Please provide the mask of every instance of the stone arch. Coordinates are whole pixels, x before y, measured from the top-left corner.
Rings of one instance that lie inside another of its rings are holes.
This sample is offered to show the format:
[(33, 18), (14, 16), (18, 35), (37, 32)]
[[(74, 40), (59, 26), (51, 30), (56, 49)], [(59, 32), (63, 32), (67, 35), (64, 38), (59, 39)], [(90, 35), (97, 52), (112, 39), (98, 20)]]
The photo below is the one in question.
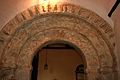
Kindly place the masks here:
[[(81, 49), (85, 56), (87, 64), (87, 71), (89, 79), (90, 80), (96, 80), (99, 76), (98, 72), (104, 77), (109, 80), (111, 75), (114, 76), (113, 70), (114, 72), (116, 69), (116, 60), (115, 58), (113, 49), (114, 49), (112, 44), (114, 44), (114, 36), (113, 31), (109, 24), (93, 12), (75, 5), (69, 4), (59, 4), (59, 5), (49, 12), (47, 9), (46, 12), (42, 11), (42, 10), (39, 4), (30, 8), (19, 14), (7, 24), (6, 25), (0, 32), (0, 55), (1, 59), (0, 65), (5, 72), (6, 68), (10, 68), (14, 74), (15, 77), (19, 80), (21, 76), (17, 75), (17, 74), (21, 73), (20, 70), (24, 71), (29, 70), (27, 74), (29, 77), (30, 65), (29, 59), (31, 61), (31, 57), (35, 50), (40, 46), (42, 41), (43, 41), (43, 45), (46, 41), (53, 40), (64, 40), (70, 42), (71, 42)], [(26, 63), (22, 64), (23, 63), (26, 56), (30, 58), (26, 60)], [(10, 75), (11, 74), (6, 74), (6, 77)], [(47, 34), (46, 35), (45, 37), (43, 33)], [(27, 80), (23, 78), (22, 80)], [(106, 75), (106, 74), (110, 76), (106, 76)], [(21, 69), (25, 68), (24, 69), (24, 70)]]
[[(39, 46), (39, 48), (34, 53), (32, 57), (32, 59), (31, 59), (32, 61), (30, 61), (31, 63), (30, 64), (32, 64), (34, 58), (36, 55), (40, 55), (43, 47), (45, 47), (51, 45), (51, 44), (56, 44), (56, 43), (65, 44), (73, 48), (76, 53), (75, 54), (76, 56), (79, 56), (81, 58), (81, 62), (83, 62), (81, 64), (83, 64), (84, 65), (84, 71), (85, 73), (84, 73), (84, 80), (87, 80), (87, 74), (86, 75), (87, 63), (86, 62), (88, 62), (86, 61), (85, 57), (82, 51), (74, 44), (70, 42), (67, 41), (64, 41), (64, 40), (52, 40), (52, 41), (48, 41), (44, 43), (41, 46)], [(32, 77), (32, 70), (35, 70), (33, 69), (34, 66), (31, 66), (31, 73), (30, 73)], [(76, 69), (74, 69), (74, 72)], [(37, 53), (40, 52), (39, 54)], [(76, 68), (76, 67), (75, 67)]]
[[(32, 64), (30, 64), (32, 60), (31, 57), (37, 48), (39, 48), (39, 45), (43, 44), (48, 41), (64, 40), (65, 41), (71, 42), (76, 45), (79, 46), (80, 49), (84, 51), (83, 52), (87, 59), (86, 62), (87, 60), (87, 67), (89, 67), (88, 69), (94, 68), (94, 69), (96, 72), (99, 66), (98, 62), (99, 63), (98, 59), (97, 61), (97, 56), (93, 56), (95, 57), (92, 56), (97, 54), (94, 53), (96, 53), (90, 44), (89, 46), (88, 43), (85, 39), (86, 43), (82, 43), (85, 41), (83, 39), (83, 42), (78, 39), (77, 41), (77, 37), (76, 38), (75, 34), (69, 35), (71, 34), (67, 31), (56, 29), (58, 30), (48, 31), (48, 34), (45, 36), (48, 36), (44, 38), (44, 35), (41, 33), (36, 36), (41, 36), (37, 38), (39, 39), (35, 39), (34, 37), (34, 41), (32, 37), (32, 43), (30, 39), (30, 43), (28, 40), (28, 44), (27, 42), (24, 46), (25, 49), (22, 49), (20, 53), (21, 53), (18, 58), (19, 60), (18, 59), (18, 64), (16, 64), (23, 68), (23, 70), (24, 71), (25, 71), (24, 69), (27, 68), (27, 69), (31, 67), (29, 66)], [(91, 54), (92, 55), (88, 55), (91, 53), (89, 52), (93, 52), (93, 55)], [(63, 33), (64, 31), (65, 35), (59, 35)], [(54, 36), (53, 37), (50, 35), (54, 35)], [(27, 55), (24, 54), (29, 54), (29, 56)], [(75, 41), (76, 39), (76, 42), (74, 42)], [(88, 46), (83, 46), (86, 45)], [(83, 48), (86, 47), (88, 48)], [(34, 51), (29, 51), (32, 50)], [(57, 34), (55, 35), (53, 34)], [(26, 59), (27, 57), (27, 61)], [(21, 74), (23, 74), (22, 72)], [(73, 42), (72, 41), (73, 39)], [(22, 56), (24, 57), (21, 57)], [(19, 71), (19, 68), (18, 69)]]

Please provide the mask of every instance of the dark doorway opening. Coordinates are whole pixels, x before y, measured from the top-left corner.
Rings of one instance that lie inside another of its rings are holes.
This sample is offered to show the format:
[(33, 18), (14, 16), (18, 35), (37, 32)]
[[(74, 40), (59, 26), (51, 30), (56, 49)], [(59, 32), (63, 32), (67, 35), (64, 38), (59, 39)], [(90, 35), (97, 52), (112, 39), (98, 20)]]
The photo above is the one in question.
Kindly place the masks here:
[(39, 53), (38, 53), (34, 56), (32, 64), (32, 69), (31, 80), (37, 80), (38, 70), (38, 65), (39, 57)]

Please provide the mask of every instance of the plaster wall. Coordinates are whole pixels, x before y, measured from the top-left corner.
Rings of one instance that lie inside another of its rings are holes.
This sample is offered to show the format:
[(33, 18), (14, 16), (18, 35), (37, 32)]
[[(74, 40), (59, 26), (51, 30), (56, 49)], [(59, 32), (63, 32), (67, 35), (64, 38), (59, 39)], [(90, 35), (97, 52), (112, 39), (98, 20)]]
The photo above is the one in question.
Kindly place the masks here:
[[(0, 29), (8, 22), (17, 14), (36, 4), (37, 4), (38, 0), (2, 0), (0, 3)], [(97, 0), (98, 1), (94, 0), (89, 1), (91, 0), (59, 0), (60, 2), (64, 2), (73, 3), (79, 5), (83, 7), (91, 10), (98, 14), (103, 18), (110, 24), (111, 24), (113, 28), (114, 25), (111, 19), (107, 17), (109, 16), (107, 16), (109, 9), (110, 11), (111, 7), (115, 2), (115, 0), (103, 0), (105, 1)], [(108, 6), (106, 6), (106, 5), (107, 2), (107, 5), (110, 5)]]
[[(117, 59), (119, 63), (119, 69), (120, 69), (120, 4), (113, 15), (112, 18), (113, 19), (115, 26), (114, 30), (115, 29), (115, 42), (116, 42), (116, 45), (115, 45), (115, 53), (116, 53)], [(119, 76), (119, 79), (120, 79), (120, 76)], [(119, 72), (120, 72), (120, 71)], [(119, 73), (120, 74), (120, 73)]]
[(44, 65), (46, 62), (45, 63), (46, 57), (46, 51), (45, 49), (39, 52), (40, 55), (39, 56), (39, 63), (38, 76), (38, 80), (75, 80), (76, 78), (75, 71), (78, 65), (82, 64), (83, 63), (80, 55), (73, 50), (57, 49), (49, 49), (47, 50), (47, 54), (48, 58), (47, 56), (48, 66), (48, 70), (44, 70)]

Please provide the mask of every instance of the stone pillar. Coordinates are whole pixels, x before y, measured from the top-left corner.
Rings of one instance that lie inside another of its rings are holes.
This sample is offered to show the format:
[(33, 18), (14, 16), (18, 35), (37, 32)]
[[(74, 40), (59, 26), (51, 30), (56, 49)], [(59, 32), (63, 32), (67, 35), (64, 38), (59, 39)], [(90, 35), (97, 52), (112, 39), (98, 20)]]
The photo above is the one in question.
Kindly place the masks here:
[(15, 76), (16, 80), (30, 80), (31, 78), (31, 68), (29, 67), (24, 67), (20, 68), (21, 67), (17, 68)]
[(119, 78), (118, 75), (119, 77), (118, 73), (119, 75), (118, 70), (113, 70), (113, 74), (114, 80), (119, 80)]
[(7, 67), (4, 67), (0, 68), (0, 80), (16, 80), (15, 77), (15, 69), (13, 68)]
[(115, 75), (116, 71), (114, 72), (112, 68), (108, 67), (103, 67), (105, 68), (101, 68), (100, 71), (100, 75), (102, 78), (102, 80), (116, 80), (118, 79), (115, 79)]
[(101, 80), (99, 77), (99, 73), (97, 69), (87, 69), (86, 72), (87, 76), (87, 80)]

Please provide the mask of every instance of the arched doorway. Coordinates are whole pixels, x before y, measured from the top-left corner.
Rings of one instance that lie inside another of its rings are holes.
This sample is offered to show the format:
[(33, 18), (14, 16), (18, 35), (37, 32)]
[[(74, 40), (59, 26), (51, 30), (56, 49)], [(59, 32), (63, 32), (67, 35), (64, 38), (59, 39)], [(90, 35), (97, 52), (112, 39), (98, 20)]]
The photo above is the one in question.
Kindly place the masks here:
[(86, 67), (86, 63), (85, 60), (86, 62), (84, 55), (79, 48), (76, 48), (78, 47), (68, 42), (62, 41), (55, 41), (57, 42), (48, 43), (43, 46), (40, 50), (39, 49), (35, 55), (34, 55), (32, 63), (32, 67), (31, 80), (50, 80), (48, 79), (57, 80), (61, 80), (59, 79), (65, 80), (87, 80), (86, 75), (86, 73), (82, 74), (83, 75), (79, 75), (80, 78), (81, 76), (81, 79), (78, 79), (78, 76), (77, 77), (76, 74), (76, 67), (81, 64), (85, 66), (83, 69), (85, 73)]
[(51, 41), (55, 41), (60, 40), (64, 41), (69, 42), (77, 46), (83, 53), (85, 57), (86, 63), (87, 69), (86, 67), (87, 78), (90, 80), (95, 80), (99, 79), (104, 80), (118, 80), (117, 75), (117, 67), (116, 58), (114, 54), (114, 45), (113, 47), (114, 41), (114, 32), (110, 25), (108, 23), (95, 13), (89, 10), (82, 8), (82, 7), (71, 4), (61, 4), (56, 7), (51, 12), (44, 12), (41, 8), (41, 6), (37, 5), (30, 8), (19, 14), (6, 25), (0, 32), (0, 67), (1, 65), (0, 73), (2, 72), (1, 76), (0, 74), (0, 79), (13, 79), (13, 78), (17, 80), (30, 80), (31, 76), (31, 70), (32, 68), (31, 63), (35, 54), (36, 50), (42, 48), (45, 43)]

